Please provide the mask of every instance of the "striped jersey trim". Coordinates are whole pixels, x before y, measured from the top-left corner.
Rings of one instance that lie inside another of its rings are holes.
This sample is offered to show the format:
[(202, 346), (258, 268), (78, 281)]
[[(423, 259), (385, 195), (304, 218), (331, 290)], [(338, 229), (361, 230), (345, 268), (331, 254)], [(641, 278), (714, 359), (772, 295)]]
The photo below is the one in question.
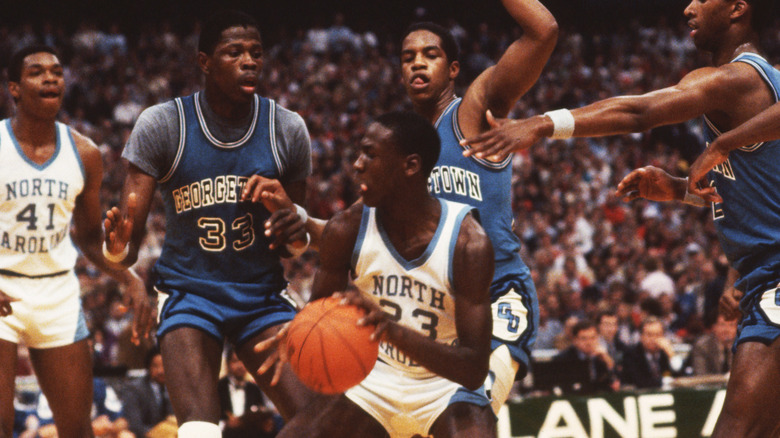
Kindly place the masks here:
[(186, 143), (186, 125), (185, 114), (183, 106), (183, 102), (181, 98), (176, 98), (175, 101), (177, 108), (179, 123), (179, 142), (177, 148), (177, 153), (170, 169), (166, 175), (157, 182), (162, 183), (167, 181), (172, 177), (180, 162), (183, 155), (184, 147)]
[(250, 127), (242, 138), (233, 142), (222, 142), (212, 135), (207, 126), (199, 101), (199, 97), (200, 91), (193, 96), (193, 100), (195, 104), (196, 111), (202, 131), (208, 140), (217, 147), (228, 148), (234, 148), (242, 146), (245, 143), (251, 138), (257, 125), (257, 117), (259, 109), (259, 97), (255, 94), (254, 96), (252, 121)]

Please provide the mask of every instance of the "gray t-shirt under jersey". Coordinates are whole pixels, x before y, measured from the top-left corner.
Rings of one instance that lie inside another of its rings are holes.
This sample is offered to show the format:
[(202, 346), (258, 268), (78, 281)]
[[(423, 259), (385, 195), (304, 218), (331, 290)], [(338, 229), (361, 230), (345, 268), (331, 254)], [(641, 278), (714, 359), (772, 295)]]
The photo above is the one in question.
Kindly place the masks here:
[[(142, 112), (121, 155), (144, 172), (158, 180), (168, 173), (176, 157), (179, 140), (179, 124), (177, 107), (173, 100), (147, 108)], [(303, 119), (296, 113), (276, 104), (275, 123), (276, 141), (283, 172), (280, 179), (283, 184), (304, 179), (312, 172), (310, 139)], [(216, 138), (224, 142), (233, 142), (243, 137), (250, 125), (254, 112), (250, 112), (245, 119), (234, 121), (229, 121), (221, 118), (215, 114), (206, 101), (204, 93), (200, 93), (198, 97), (209, 130)]]

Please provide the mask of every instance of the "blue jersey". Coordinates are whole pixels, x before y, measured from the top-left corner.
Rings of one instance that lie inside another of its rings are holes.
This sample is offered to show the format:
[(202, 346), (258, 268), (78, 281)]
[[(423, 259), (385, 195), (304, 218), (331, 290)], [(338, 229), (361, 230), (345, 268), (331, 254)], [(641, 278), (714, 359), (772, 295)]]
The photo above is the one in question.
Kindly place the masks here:
[(164, 202), (167, 227), (162, 253), (155, 267), (158, 278), (158, 288), (164, 291), (173, 289), (202, 296), (217, 302), (229, 302), (235, 304), (250, 304), (284, 288), (286, 284), (277, 251), (269, 251), (270, 240), (264, 234), (264, 223), (271, 214), (259, 203), (239, 202), (241, 193), (249, 177), (256, 174), (269, 178), (280, 179), (282, 173), (274, 136), (274, 101), (256, 96), (253, 108), (254, 116), (245, 136), (234, 142), (226, 143), (214, 138), (205, 122), (197, 95), (176, 99), (179, 116), (181, 136), (176, 159), (168, 174), (159, 181)]
[(463, 137), (458, 124), (457, 116), (461, 98), (457, 98), (446, 108), (435, 125), (441, 140), (441, 151), (440, 156), (429, 178), (429, 190), (434, 196), (448, 200), (462, 203), (475, 207), (479, 213), (479, 219), (492, 243), (495, 254), (495, 266), (494, 283), (509, 275), (529, 276), (529, 270), (519, 256), (520, 240), (512, 231), (513, 218), (511, 196), (511, 182), (512, 176), (511, 157), (507, 157), (503, 162), (496, 163), (474, 157), (465, 158), (462, 154), (464, 149), (459, 143)]
[[(776, 288), (780, 275), (780, 189), (780, 139), (746, 146), (731, 151), (727, 160), (709, 172), (710, 185), (715, 186), (724, 202), (712, 204), (713, 216), (723, 250), (733, 268), (739, 271), (740, 277), (735, 287), (746, 292)], [(731, 62), (745, 62), (756, 69), (772, 92), (775, 101), (780, 100), (780, 72), (774, 68), (763, 58), (753, 53), (742, 53)], [(721, 132), (705, 115), (704, 120), (705, 136), (708, 146)]]

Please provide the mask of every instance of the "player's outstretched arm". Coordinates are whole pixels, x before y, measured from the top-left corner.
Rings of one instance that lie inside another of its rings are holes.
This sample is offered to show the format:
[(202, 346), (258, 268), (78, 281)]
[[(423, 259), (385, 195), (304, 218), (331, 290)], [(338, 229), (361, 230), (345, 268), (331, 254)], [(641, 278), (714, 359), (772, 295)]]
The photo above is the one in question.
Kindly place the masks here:
[(144, 281), (131, 269), (126, 269), (126, 266), (108, 258), (103, 250), (104, 236), (101, 220), (101, 210), (99, 197), (103, 173), (102, 158), (99, 151), (92, 141), (73, 131), (74, 139), (83, 163), (85, 172), (85, 181), (83, 190), (77, 199), (73, 214), (73, 221), (75, 228), (73, 235), (76, 244), (84, 255), (101, 270), (112, 277), (125, 287), (123, 294), (125, 304), (132, 308), (134, 317), (132, 342), (139, 343), (141, 338), (147, 337), (154, 320), (154, 309), (150, 304)]
[(728, 111), (731, 103), (737, 101), (739, 94), (748, 92), (760, 79), (753, 68), (744, 63), (733, 63), (718, 67), (708, 67), (695, 70), (687, 75), (676, 85), (641, 95), (613, 97), (573, 110), (561, 109), (522, 120), (497, 120), (490, 131), (471, 136), (460, 143), (470, 145), (471, 149), (464, 152), (466, 156), (475, 155), (481, 158), (502, 159), (511, 153), (529, 148), (544, 138), (563, 139), (571, 137), (594, 137), (642, 132), (660, 126), (683, 122), (709, 112), (719, 110)]
[(502, 117), (506, 116), (518, 99), (528, 91), (537, 80), (555, 47), (558, 34), (558, 25), (552, 14), (538, 0), (501, 0), (509, 15), (522, 27), (522, 36), (508, 47), (495, 65), (487, 69), (476, 78), (465, 94), (460, 109), (460, 121), (467, 126), (468, 132), (478, 132), (488, 128), (484, 118), (486, 110), (490, 109), (496, 115)]

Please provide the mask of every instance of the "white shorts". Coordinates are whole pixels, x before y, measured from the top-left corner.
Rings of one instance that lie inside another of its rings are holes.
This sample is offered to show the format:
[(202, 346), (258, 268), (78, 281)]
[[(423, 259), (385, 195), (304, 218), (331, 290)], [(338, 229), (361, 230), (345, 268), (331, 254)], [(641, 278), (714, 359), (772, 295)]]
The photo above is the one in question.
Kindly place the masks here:
[(448, 406), (456, 402), (465, 402), (486, 407), (489, 403), (483, 387), (475, 391), (470, 391), (458, 384), (439, 376), (427, 378), (417, 378), (378, 360), (373, 370), (359, 385), (348, 390), (345, 395), (379, 422), (386, 430), (391, 438), (408, 438), (418, 434), (426, 437), (435, 421)]
[(0, 318), (0, 339), (38, 349), (52, 348), (68, 345), (87, 338), (89, 334), (81, 305), (79, 281), (75, 273), (71, 272), (65, 274), (43, 278), (10, 277), (0, 274), (0, 288), (6, 295), (21, 299), (11, 303), (13, 314)]

